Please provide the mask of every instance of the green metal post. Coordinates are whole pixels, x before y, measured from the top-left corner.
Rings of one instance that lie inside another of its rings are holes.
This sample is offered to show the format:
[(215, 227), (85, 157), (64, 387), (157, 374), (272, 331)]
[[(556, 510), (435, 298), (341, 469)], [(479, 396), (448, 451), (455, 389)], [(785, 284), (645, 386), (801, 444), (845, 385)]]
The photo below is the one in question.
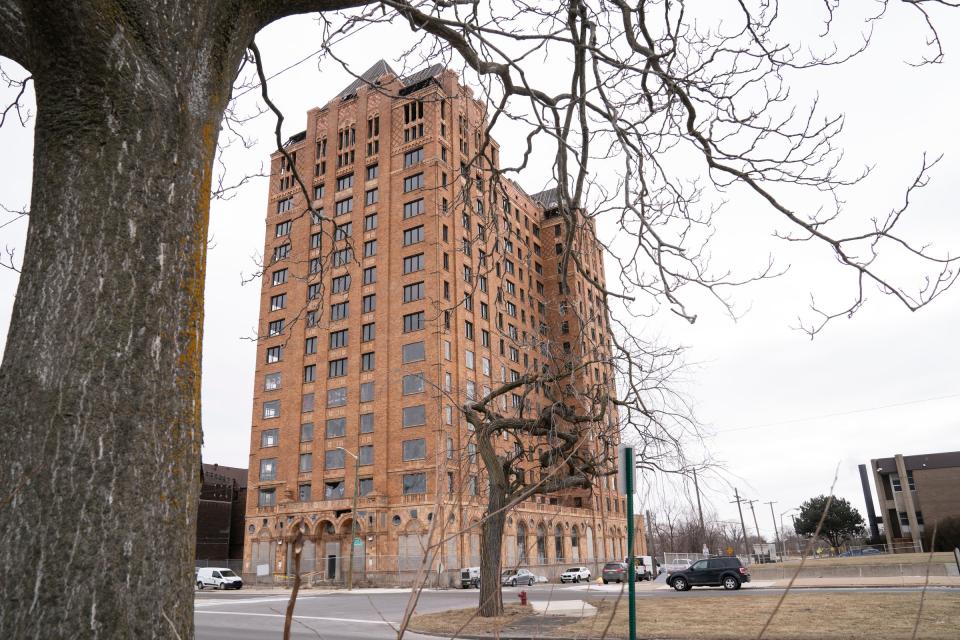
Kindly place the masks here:
[(634, 541), (635, 534), (634, 527), (634, 479), (635, 473), (634, 448), (629, 446), (624, 448), (625, 461), (624, 466), (626, 471), (625, 484), (627, 511), (628, 576), (628, 590), (629, 640), (636, 640), (635, 582), (636, 578)]

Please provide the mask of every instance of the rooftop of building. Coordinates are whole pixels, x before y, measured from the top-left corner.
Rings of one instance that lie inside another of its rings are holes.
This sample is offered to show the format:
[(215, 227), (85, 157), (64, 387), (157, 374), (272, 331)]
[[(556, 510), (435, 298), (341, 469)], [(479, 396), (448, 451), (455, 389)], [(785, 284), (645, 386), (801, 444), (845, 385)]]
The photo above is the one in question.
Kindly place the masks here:
[[(399, 93), (401, 96), (416, 90), (429, 81), (435, 79), (444, 71), (445, 67), (439, 63), (430, 65), (406, 76), (401, 77), (385, 60), (380, 59), (342, 90), (334, 99), (347, 100), (355, 96), (361, 87), (378, 87), (382, 78), (388, 75), (398, 78), (402, 88)], [(285, 146), (304, 140), (307, 132), (304, 130), (293, 135), (285, 142)]]
[(438, 63), (430, 65), (411, 74), (401, 77), (385, 60), (380, 59), (338, 94), (337, 98), (348, 99), (354, 96), (362, 86), (377, 86), (381, 78), (387, 75), (391, 75), (397, 78), (403, 87), (400, 92), (401, 96), (411, 91), (424, 82), (438, 77), (444, 70), (444, 66)]
[[(960, 467), (960, 451), (954, 451), (904, 456), (904, 465), (907, 471), (940, 469)], [(897, 472), (895, 457), (876, 459), (872, 461), (878, 473), (887, 474)]]
[[(435, 63), (402, 77), (384, 59), (380, 59), (342, 90), (334, 99), (347, 100), (355, 96), (363, 86), (375, 87), (380, 85), (380, 80), (388, 75), (397, 78), (403, 88), (398, 92), (401, 96), (419, 89), (426, 83), (439, 77), (446, 68), (443, 64)], [(519, 191), (546, 210), (557, 208), (559, 201), (559, 191), (557, 187), (548, 188), (534, 194), (530, 194), (514, 180), (508, 179)], [(283, 146), (302, 142), (306, 136), (306, 129), (290, 136)]]
[(202, 463), (202, 470), (205, 484), (229, 484), (236, 481), (238, 488), (245, 488), (247, 485), (248, 469), (244, 468), (238, 468), (225, 466), (214, 463), (215, 464)]
[(542, 206), (543, 208), (548, 210), (557, 207), (559, 202), (559, 190), (557, 187), (553, 187), (531, 195), (530, 198)]

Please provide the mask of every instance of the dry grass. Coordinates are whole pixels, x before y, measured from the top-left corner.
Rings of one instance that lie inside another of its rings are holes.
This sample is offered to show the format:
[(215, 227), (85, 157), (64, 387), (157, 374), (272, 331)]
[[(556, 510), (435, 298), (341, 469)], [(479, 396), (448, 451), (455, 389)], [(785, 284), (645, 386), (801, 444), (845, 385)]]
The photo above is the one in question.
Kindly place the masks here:
[[(899, 554), (886, 554), (862, 556), (842, 557), (807, 558), (804, 566), (813, 568), (823, 567), (853, 565), (855, 566), (909, 564), (926, 564), (930, 559), (930, 553), (903, 553)], [(933, 554), (932, 564), (954, 563), (952, 552), (938, 552)], [(799, 559), (788, 561), (784, 563), (773, 563), (766, 565), (755, 565), (750, 568), (760, 569), (766, 567), (775, 567), (796, 568), (800, 563)]]
[(474, 617), (476, 613), (476, 607), (453, 610), (436, 613), (416, 615), (412, 617), (408, 629), (415, 632), (434, 633), (450, 637), (462, 628), (471, 634), (482, 633), (488, 633), (492, 634), (501, 632), (512, 623), (517, 622), (532, 614), (532, 609), (529, 605), (525, 606), (517, 605), (504, 605), (504, 616), (495, 618), (486, 618)]
[[(920, 598), (920, 593), (833, 593), (792, 593), (787, 598), (764, 637), (773, 640), (811, 640), (825, 638), (842, 638), (846, 640), (894, 640), (911, 638)], [(661, 598), (637, 599), (638, 637), (710, 640), (755, 638), (776, 604), (778, 596), (737, 597), (719, 592), (716, 596)], [(955, 640), (960, 637), (960, 593), (927, 593), (917, 637), (932, 640)], [(598, 617), (563, 627), (557, 635), (575, 638), (599, 638), (613, 608), (612, 601), (594, 602), (599, 608)], [(616, 612), (607, 638), (622, 638), (627, 636), (627, 608), (621, 603)]]

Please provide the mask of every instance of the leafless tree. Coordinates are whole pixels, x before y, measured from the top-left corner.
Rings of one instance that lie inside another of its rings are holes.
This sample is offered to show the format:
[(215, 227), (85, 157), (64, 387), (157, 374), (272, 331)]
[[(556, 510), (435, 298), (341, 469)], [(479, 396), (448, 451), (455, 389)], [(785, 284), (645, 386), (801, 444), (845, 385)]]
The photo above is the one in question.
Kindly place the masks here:
[[(787, 89), (785, 73), (845, 62), (870, 46), (870, 27), (895, 7), (908, 7), (929, 27), (929, 44), (917, 62), (936, 62), (942, 54), (933, 12), (955, 5), (945, 0), (886, 0), (868, 17), (857, 47), (844, 48), (849, 34), (836, 32), (837, 0), (818, 5), (825, 29), (806, 41), (785, 41), (777, 28), (781, 15), (776, 3), (716, 2), (736, 17), (717, 26), (682, 2), (571, 1), (545, 7), (524, 1), (486, 5), (476, 1), (259, 0), (167, 5), (133, 1), (120, 7), (20, 0), (0, 0), (0, 53), (27, 68), (37, 97), (34, 169), (27, 247), (0, 376), (0, 425), (0, 457), (5, 485), (15, 486), (43, 461), (51, 471), (33, 477), (2, 512), (0, 526), (0, 636), (63, 636), (84, 628), (104, 637), (153, 636), (170, 625), (181, 638), (192, 635), (192, 549), (200, 442), (200, 354), (208, 212), (219, 132), (238, 71), (259, 28), (294, 13), (321, 11), (326, 35), (346, 35), (365, 22), (397, 22), (423, 35), (417, 51), (461, 66), (487, 93), (490, 127), (509, 117), (530, 124), (529, 146), (544, 140), (556, 148), (554, 175), (569, 248), (584, 220), (599, 214), (617, 219), (621, 234), (609, 252), (619, 265), (619, 286), (602, 288), (602, 311), (616, 306), (636, 315), (659, 303), (692, 322), (696, 316), (687, 290), (703, 290), (729, 308), (730, 287), (779, 273), (773, 263), (745, 275), (709, 262), (714, 215), (726, 190), (745, 189), (784, 224), (784, 240), (822, 245), (856, 278), (849, 304), (821, 310), (800, 325), (812, 335), (833, 318), (855, 314), (875, 288), (915, 311), (941, 295), (956, 281), (956, 258), (903, 235), (901, 221), (937, 159), (919, 159), (917, 174), (904, 185), (904, 199), (860, 230), (850, 230), (842, 191), (862, 176), (846, 177), (840, 165), (842, 118), (796, 102)], [(610, 453), (579, 448), (583, 427), (616, 406), (620, 423), (656, 424), (657, 410), (635, 390), (633, 325), (622, 319), (607, 357), (627, 368), (619, 394), (584, 386), (573, 390), (577, 409), (564, 408), (563, 368), (523, 374), (526, 385), (555, 394), (544, 410), (514, 418), (495, 409), (495, 390), (463, 407), (477, 428), (492, 434), (519, 429), (555, 442), (527, 456), (549, 472), (541, 487), (558, 489), (605, 470)], [(530, 71), (534, 55), (563, 63), (566, 86), (558, 90)], [(530, 491), (504, 470), (504, 452), (493, 452), (486, 470), (502, 474), (506, 498)], [(913, 284), (879, 257), (892, 250), (916, 262)], [(580, 255), (567, 249), (560, 272), (590, 278)], [(824, 196), (815, 211), (794, 204), (798, 191)], [(619, 177), (613, 189), (592, 179), (600, 169)], [(21, 91), (3, 114), (19, 113)], [(654, 428), (653, 446), (672, 446)], [(47, 529), (38, 545), (36, 522)]]
[[(724, 554), (729, 547), (739, 553), (744, 549), (742, 531), (739, 523), (720, 520), (712, 509), (706, 511), (702, 528), (697, 513), (687, 506), (681, 506), (668, 500), (655, 509), (656, 516), (652, 530), (655, 546), (660, 552), (675, 553), (700, 554), (705, 545), (711, 554)], [(759, 538), (751, 533), (749, 544), (766, 542), (763, 538)]]

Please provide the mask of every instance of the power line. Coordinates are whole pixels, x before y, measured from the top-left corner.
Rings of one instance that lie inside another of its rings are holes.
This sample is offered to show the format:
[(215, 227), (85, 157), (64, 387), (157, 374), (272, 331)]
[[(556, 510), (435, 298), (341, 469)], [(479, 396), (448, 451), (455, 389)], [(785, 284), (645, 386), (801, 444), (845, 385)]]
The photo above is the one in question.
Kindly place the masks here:
[[(267, 77), (267, 80), (271, 80), (284, 73), (296, 67), (322, 52), (324, 48), (321, 48), (307, 55), (307, 56)], [(233, 96), (234, 99), (241, 97), (251, 91), (260, 87), (259, 80), (256, 83), (248, 87), (241, 92)]]
[[(350, 36), (350, 33), (342, 33), (339, 41), (332, 41), (301, 59), (265, 78), (269, 81), (290, 70), (296, 67), (322, 52), (337, 42), (341, 41)], [(232, 96), (234, 100), (260, 87), (260, 83), (258, 80), (256, 83), (248, 87), (244, 91)], [(375, 23), (368, 22), (356, 28), (352, 33), (356, 33), (369, 27)]]
[(953, 398), (960, 397), (960, 393), (954, 393), (941, 396), (876, 406), (862, 408), (840, 412), (807, 417), (777, 422), (725, 429), (715, 432), (719, 434), (765, 428), (799, 423), (827, 418), (844, 416), (911, 405)]

